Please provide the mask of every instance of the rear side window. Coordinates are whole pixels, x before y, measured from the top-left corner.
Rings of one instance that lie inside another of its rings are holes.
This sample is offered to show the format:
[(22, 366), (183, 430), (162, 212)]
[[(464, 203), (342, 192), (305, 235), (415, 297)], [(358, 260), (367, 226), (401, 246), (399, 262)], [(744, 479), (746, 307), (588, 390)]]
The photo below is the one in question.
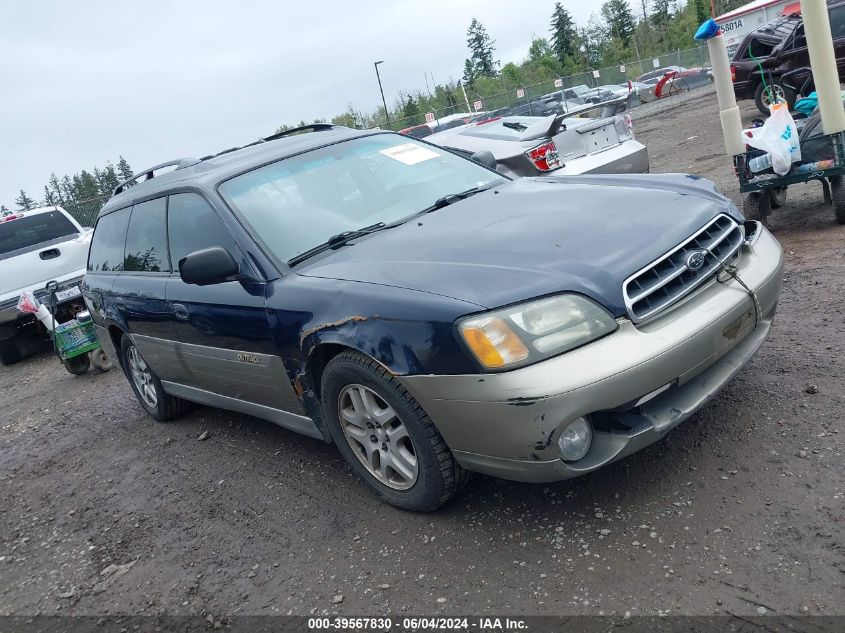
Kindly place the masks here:
[(71, 223), (59, 210), (25, 216), (12, 220), (0, 221), (0, 255), (27, 248), (60, 238), (68, 238), (79, 233), (78, 228)]
[(830, 9), (829, 16), (832, 35), (832, 39), (839, 39), (845, 37), (845, 5), (841, 5), (834, 8)]
[(94, 233), (89, 254), (88, 270), (92, 272), (110, 272), (123, 270), (124, 258), (124, 247), (126, 240), (126, 234), (130, 213), (130, 207), (102, 216), (97, 222)]
[(166, 217), (167, 204), (165, 198), (159, 198), (134, 205), (132, 209), (126, 237), (124, 271), (151, 272), (170, 271), (167, 250)]
[(222, 246), (237, 259), (237, 250), (234, 240), (218, 215), (200, 195), (191, 193), (183, 193), (169, 196), (168, 223), (170, 250), (170, 257), (174, 270), (178, 270), (179, 261), (192, 252), (214, 246)]

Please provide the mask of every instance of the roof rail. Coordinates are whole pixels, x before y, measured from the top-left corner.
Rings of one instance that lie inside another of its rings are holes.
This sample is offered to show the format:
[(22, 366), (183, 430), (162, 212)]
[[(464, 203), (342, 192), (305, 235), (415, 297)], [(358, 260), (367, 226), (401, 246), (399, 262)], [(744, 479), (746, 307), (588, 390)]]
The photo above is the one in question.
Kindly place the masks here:
[(139, 179), (143, 176), (145, 180), (151, 180), (154, 176), (154, 172), (167, 167), (176, 166), (177, 170), (192, 166), (201, 161), (195, 158), (183, 158), (159, 164), (141, 171), (129, 178), (119, 183), (112, 193), (114, 197), (126, 189), (128, 184), (133, 182)]
[(285, 130), (264, 138), (261, 140), (266, 141), (271, 141), (291, 135), (307, 131), (315, 132), (328, 131), (336, 127), (336, 125), (324, 123), (315, 123)]

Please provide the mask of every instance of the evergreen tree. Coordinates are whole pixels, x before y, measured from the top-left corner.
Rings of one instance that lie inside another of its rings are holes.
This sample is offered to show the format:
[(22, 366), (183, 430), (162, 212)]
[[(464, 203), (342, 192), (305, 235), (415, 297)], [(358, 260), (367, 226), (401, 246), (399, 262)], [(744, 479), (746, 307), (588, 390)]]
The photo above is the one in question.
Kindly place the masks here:
[(470, 59), (475, 78), (481, 76), (490, 77), (495, 76), (496, 72), (495, 68), (496, 60), (493, 59), (495, 41), (491, 39), (483, 25), (477, 19), (473, 19), (467, 31), (467, 45), (471, 53)]
[(419, 123), (420, 116), (420, 112), (418, 104), (414, 99), (412, 95), (408, 95), (407, 99), (402, 110), (402, 117), (406, 119), (405, 124), (407, 126), (415, 125)]
[(27, 195), (21, 188), (19, 196), (15, 199), (15, 203), (23, 210), (28, 210), (34, 208), (35, 204), (35, 201), (27, 196)]
[(472, 85), (478, 75), (474, 65), (471, 59), (467, 58), (465, 61), (464, 71), (462, 79), (463, 83), (468, 86)]
[(628, 4), (627, 0), (609, 0), (601, 6), (601, 13), (605, 20), (609, 29), (611, 36), (620, 40), (627, 46), (630, 42), (636, 28), (636, 22)]
[(79, 175), (79, 181), (78, 198), (81, 200), (89, 200), (100, 196), (100, 191), (97, 180), (91, 173), (83, 169)]
[(45, 185), (44, 190), (44, 197), (45, 201), (48, 206), (55, 206), (60, 204), (59, 200), (57, 199), (51, 191), (48, 186)]
[(50, 198), (55, 200), (55, 204), (63, 204), (63, 197), (60, 183), (55, 173), (51, 173), (47, 186), (50, 192)]
[(552, 16), (551, 23), (551, 48), (554, 55), (561, 64), (566, 64), (568, 59), (576, 56), (577, 47), (576, 42), (577, 37), (575, 24), (569, 12), (558, 2), (555, 6)]
[(62, 199), (66, 203), (70, 202), (74, 200), (74, 191), (73, 184), (70, 179), (66, 174), (62, 179), (61, 184)]
[(653, 11), (650, 17), (650, 21), (657, 31), (664, 34), (671, 17), (671, 12), (672, 4), (671, 0), (653, 0), (652, 5)]
[(701, 24), (707, 20), (710, 17), (708, 9), (706, 5), (706, 0), (694, 0), (695, 10), (696, 15), (695, 19), (697, 24)]
[(133, 172), (129, 164), (123, 156), (119, 156), (119, 160), (117, 166), (117, 173), (120, 183), (133, 177)]

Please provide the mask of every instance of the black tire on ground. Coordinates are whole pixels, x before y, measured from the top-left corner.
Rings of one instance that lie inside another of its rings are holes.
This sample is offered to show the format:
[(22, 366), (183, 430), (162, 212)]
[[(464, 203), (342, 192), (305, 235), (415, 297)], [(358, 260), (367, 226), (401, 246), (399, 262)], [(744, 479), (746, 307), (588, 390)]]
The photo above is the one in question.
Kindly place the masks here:
[(842, 177), (838, 177), (830, 178), (830, 184), (832, 203), (836, 220), (838, 224), (845, 224), (845, 184)]
[(121, 338), (120, 349), (120, 361), (125, 373), (138, 401), (148, 414), (158, 421), (163, 422), (171, 420), (188, 408), (188, 402), (167, 394), (164, 390), (159, 379), (148, 365), (145, 370), (149, 372), (149, 384), (155, 396), (155, 406), (146, 401), (134, 379), (129, 359), (133, 349), (143, 361), (142, 357), (129, 336), (125, 335)]
[(760, 204), (762, 198), (762, 194), (758, 192), (753, 192), (744, 195), (743, 202), (742, 211), (747, 220), (755, 220), (764, 221), (762, 217)]
[(68, 372), (75, 375), (83, 375), (87, 373), (90, 368), (90, 359), (87, 353), (85, 354), (81, 354), (63, 361), (63, 365)]
[(20, 345), (17, 337), (12, 337), (4, 340), (0, 340), (0, 364), (5, 365), (10, 365), (15, 363), (22, 359), (24, 355), (23, 350)]
[(784, 206), (786, 202), (787, 196), (788, 187), (780, 187), (771, 189), (771, 197), (770, 199), (772, 208), (780, 208)]
[(775, 97), (782, 96), (786, 101), (791, 111), (795, 101), (795, 93), (783, 84), (780, 78), (774, 78), (770, 83), (767, 79), (767, 85), (768, 92), (764, 92), (764, 87), (762, 82), (756, 87), (754, 98), (756, 106), (761, 113), (768, 116), (770, 113), (769, 105), (772, 93)]
[[(378, 363), (359, 352), (347, 351), (340, 354), (329, 362), (322, 375), (321, 392), (322, 408), (333, 439), (347, 463), (374, 491), (381, 500), (402, 509), (425, 512), (434, 510), (449, 501), (464, 485), (469, 474), (458, 465), (441, 435), (423, 409), (395, 378)], [(342, 391), (352, 385), (362, 386), (374, 392), (383, 403), (392, 408), (405, 428), (411, 441), (418, 468), (416, 479), (409, 489), (397, 490), (381, 482), (365, 467), (341, 429), (339, 406)]]

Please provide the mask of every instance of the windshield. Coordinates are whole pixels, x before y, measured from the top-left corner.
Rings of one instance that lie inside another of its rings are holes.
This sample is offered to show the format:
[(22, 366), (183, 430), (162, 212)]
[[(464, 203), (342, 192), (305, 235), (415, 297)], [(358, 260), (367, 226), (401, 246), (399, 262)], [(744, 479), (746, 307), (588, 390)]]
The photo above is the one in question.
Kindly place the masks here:
[(27, 248), (53, 240), (78, 234), (79, 230), (59, 211), (50, 211), (26, 216), (12, 220), (0, 221), (0, 255)]
[(327, 241), (332, 236), (381, 223), (388, 225), (404, 220), (434, 204), (438, 198), (502, 180), (496, 173), (446, 151), (394, 134), (379, 134), (347, 141), (285, 159), (228, 180), (220, 186), (221, 193), (251, 229), (252, 234), (277, 260), (286, 261)]

